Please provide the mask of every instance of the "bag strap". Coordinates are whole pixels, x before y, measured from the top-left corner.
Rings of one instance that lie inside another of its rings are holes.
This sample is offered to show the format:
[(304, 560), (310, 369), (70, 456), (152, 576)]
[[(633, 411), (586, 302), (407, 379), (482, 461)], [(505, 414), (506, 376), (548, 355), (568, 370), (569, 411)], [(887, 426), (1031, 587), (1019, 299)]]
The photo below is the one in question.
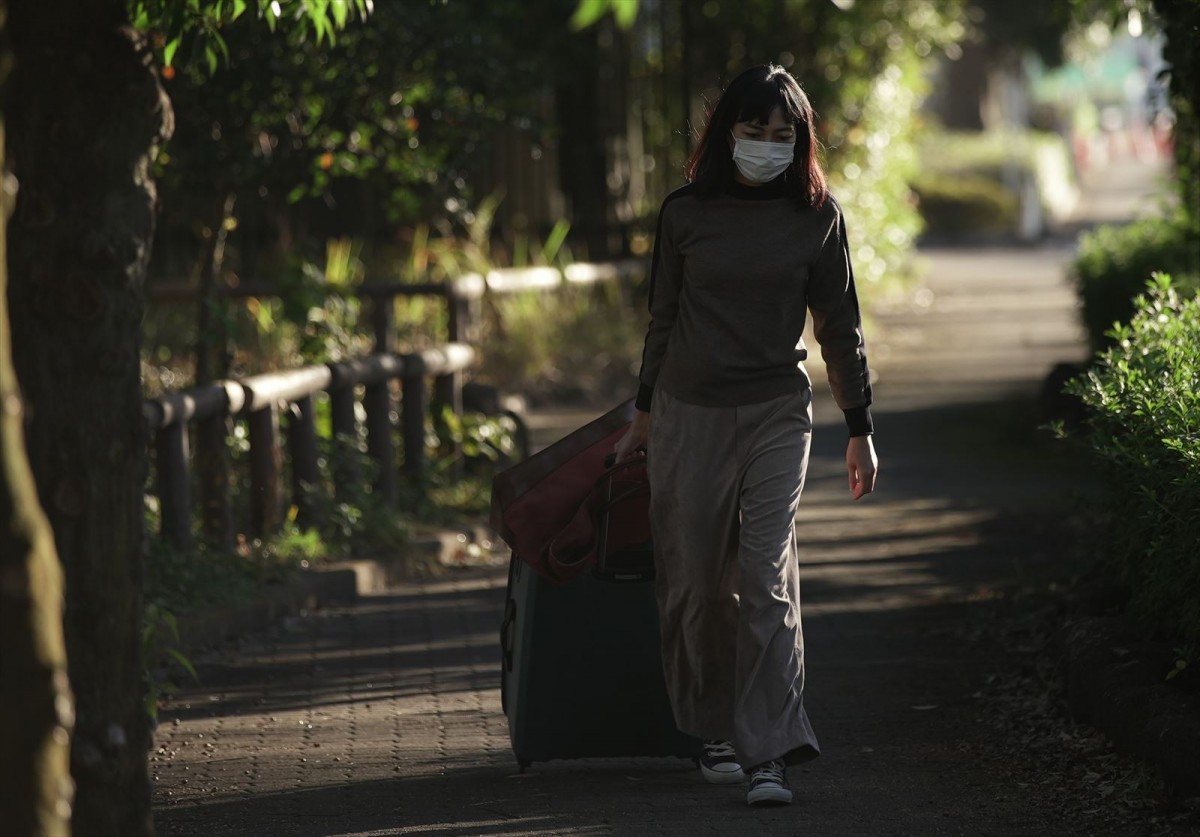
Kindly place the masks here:
[[(612, 476), (644, 463), (640, 460), (627, 460), (607, 469), (581, 503), (572, 518), (547, 544), (544, 565), (553, 572), (555, 579), (566, 582), (573, 579), (595, 560), (597, 553), (596, 514), (603, 510), (640, 494), (649, 492), (646, 484), (639, 484), (623, 491), (614, 498), (611, 494)], [(574, 558), (566, 553), (577, 551)], [(602, 491), (610, 492), (602, 498)]]

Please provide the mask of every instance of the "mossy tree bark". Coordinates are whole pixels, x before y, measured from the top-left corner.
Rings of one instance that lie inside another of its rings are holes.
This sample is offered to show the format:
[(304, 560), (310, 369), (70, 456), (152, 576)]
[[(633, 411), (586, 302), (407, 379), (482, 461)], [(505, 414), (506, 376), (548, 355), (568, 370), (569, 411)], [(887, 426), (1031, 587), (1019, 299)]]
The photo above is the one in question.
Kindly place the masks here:
[[(41, 509), (25, 450), (21, 402), (12, 361), (5, 288), (7, 284), (5, 223), (11, 204), (11, 180), (0, 191), (0, 789), (0, 821), (8, 835), (59, 835), (68, 833), (72, 787), (69, 768), (69, 733), (72, 715), (62, 623), (62, 574), (48, 523)], [(5, 78), (11, 54), (2, 33), (8, 4), (0, 0), (0, 101), (6, 89)], [(3, 117), (0, 113), (0, 174), (3, 170)]]
[(40, 502), (50, 522), (65, 578), (65, 632), (70, 679), (77, 703), (70, 762), (76, 786), (74, 834), (145, 836), (152, 833), (147, 755), (150, 740), (141, 646), (142, 596), (143, 488), (146, 474), (145, 431), (141, 415), (140, 338), (143, 282), (154, 226), (156, 200), (150, 171), (156, 145), (169, 131), (170, 111), (143, 40), (129, 29), (123, 0), (8, 0), (10, 40), (15, 64), (6, 90), (7, 154), (20, 187), (9, 229), (9, 302), (14, 362), (25, 405), (26, 444)]

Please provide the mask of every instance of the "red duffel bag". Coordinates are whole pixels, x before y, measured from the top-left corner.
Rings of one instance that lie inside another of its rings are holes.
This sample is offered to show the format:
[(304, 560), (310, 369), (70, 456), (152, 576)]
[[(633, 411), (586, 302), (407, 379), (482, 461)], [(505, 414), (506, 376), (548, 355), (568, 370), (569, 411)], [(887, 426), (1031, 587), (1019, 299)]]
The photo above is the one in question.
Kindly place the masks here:
[(615, 465), (605, 461), (628, 428), (635, 410), (631, 399), (522, 462), (498, 474), (492, 484), (491, 525), (520, 558), (546, 579), (566, 583), (591, 567), (598, 566), (599, 574), (614, 579), (648, 576), (652, 562), (649, 514), (649, 490), (643, 457)]

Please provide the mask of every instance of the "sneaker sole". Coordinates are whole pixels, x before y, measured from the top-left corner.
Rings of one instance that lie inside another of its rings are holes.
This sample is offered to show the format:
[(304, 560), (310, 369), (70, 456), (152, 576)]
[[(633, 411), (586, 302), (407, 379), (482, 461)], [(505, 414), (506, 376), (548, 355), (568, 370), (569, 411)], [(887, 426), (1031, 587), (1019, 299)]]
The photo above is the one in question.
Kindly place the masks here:
[(704, 780), (711, 784), (735, 784), (744, 782), (746, 777), (744, 772), (739, 766), (736, 770), (721, 771), (712, 769), (701, 764), (701, 770)]
[(756, 806), (779, 806), (791, 804), (793, 800), (793, 794), (790, 789), (779, 787), (767, 787), (751, 790), (747, 795), (747, 803)]

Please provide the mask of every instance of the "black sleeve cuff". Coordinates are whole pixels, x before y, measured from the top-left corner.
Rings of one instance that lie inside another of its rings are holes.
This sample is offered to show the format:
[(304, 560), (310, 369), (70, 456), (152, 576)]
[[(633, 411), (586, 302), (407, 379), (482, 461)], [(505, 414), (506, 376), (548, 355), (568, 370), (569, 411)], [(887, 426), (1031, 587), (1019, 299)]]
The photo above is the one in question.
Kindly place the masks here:
[(653, 388), (644, 383), (640, 383), (637, 395), (635, 401), (635, 408), (643, 412), (650, 412), (653, 394)]
[(864, 436), (873, 434), (873, 422), (869, 406), (864, 406), (843, 410), (850, 437)]

